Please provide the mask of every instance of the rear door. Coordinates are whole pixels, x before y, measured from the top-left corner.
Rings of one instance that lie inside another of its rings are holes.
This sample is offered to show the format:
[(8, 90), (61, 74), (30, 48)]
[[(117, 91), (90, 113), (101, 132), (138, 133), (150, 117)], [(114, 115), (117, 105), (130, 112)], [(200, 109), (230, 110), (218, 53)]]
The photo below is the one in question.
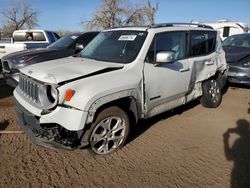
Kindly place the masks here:
[(215, 31), (207, 30), (192, 30), (194, 31), (190, 31), (189, 46), (189, 55), (188, 53), (189, 58), (193, 63), (192, 77), (192, 81), (191, 85), (192, 85), (196, 84), (193, 82), (197, 82), (205, 80), (212, 76), (216, 72), (217, 68), (217, 67), (220, 63), (221, 59), (219, 57), (217, 53), (215, 53), (216, 49), (216, 44), (217, 32)]

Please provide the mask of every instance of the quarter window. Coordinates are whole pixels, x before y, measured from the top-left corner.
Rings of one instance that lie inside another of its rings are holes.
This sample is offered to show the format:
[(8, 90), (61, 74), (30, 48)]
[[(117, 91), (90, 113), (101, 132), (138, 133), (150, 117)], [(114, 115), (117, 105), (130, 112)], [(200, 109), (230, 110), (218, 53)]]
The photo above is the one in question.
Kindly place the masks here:
[(197, 56), (206, 55), (211, 53), (215, 50), (216, 38), (216, 32), (214, 31), (191, 31), (190, 34), (190, 54), (189, 52), (190, 57)]

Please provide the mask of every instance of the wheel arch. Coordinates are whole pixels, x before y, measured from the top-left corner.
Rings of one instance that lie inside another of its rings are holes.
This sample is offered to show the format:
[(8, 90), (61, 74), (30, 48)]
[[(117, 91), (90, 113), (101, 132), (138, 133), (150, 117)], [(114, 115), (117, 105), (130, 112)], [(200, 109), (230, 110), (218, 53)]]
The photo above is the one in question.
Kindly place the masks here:
[(137, 123), (138, 120), (140, 116), (141, 112), (140, 102), (138, 101), (139, 95), (135, 90), (131, 89), (132, 90), (129, 90), (118, 92), (114, 94), (108, 95), (100, 98), (90, 105), (88, 116), (86, 120), (86, 124), (88, 124), (92, 123), (98, 114), (99, 113), (106, 108), (112, 106), (116, 106), (120, 108), (126, 112), (132, 124), (133, 123)]

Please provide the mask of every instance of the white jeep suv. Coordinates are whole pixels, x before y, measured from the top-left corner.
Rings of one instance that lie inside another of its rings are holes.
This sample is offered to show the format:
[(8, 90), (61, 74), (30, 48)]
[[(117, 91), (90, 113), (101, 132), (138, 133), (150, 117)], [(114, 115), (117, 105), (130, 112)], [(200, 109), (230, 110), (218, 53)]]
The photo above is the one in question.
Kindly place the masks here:
[(40, 145), (70, 149), (79, 148), (86, 146), (95, 154), (105, 155), (115, 151), (124, 145), (131, 129), (139, 119), (146, 119), (184, 104), (198, 98), (204, 107), (216, 107), (221, 103), (222, 95), (221, 91), (225, 83), (227, 70), (224, 52), (222, 48), (219, 33), (208, 26), (193, 24), (159, 24), (154, 26), (142, 27), (127, 27), (113, 28), (102, 32), (81, 52), (80, 57), (71, 57), (49, 61), (39, 64), (29, 66), (21, 70), (19, 84), (14, 93), (18, 118), (21, 125), (32, 141)]

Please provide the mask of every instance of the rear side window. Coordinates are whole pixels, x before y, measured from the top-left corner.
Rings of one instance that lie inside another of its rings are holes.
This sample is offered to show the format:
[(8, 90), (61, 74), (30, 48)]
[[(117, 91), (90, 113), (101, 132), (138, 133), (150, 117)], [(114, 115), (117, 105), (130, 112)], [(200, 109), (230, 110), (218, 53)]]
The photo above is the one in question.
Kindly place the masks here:
[(190, 34), (190, 45), (189, 50), (190, 48), (189, 56), (191, 57), (196, 56), (200, 56), (209, 54), (215, 51), (216, 37), (216, 32), (214, 31), (191, 31)]

